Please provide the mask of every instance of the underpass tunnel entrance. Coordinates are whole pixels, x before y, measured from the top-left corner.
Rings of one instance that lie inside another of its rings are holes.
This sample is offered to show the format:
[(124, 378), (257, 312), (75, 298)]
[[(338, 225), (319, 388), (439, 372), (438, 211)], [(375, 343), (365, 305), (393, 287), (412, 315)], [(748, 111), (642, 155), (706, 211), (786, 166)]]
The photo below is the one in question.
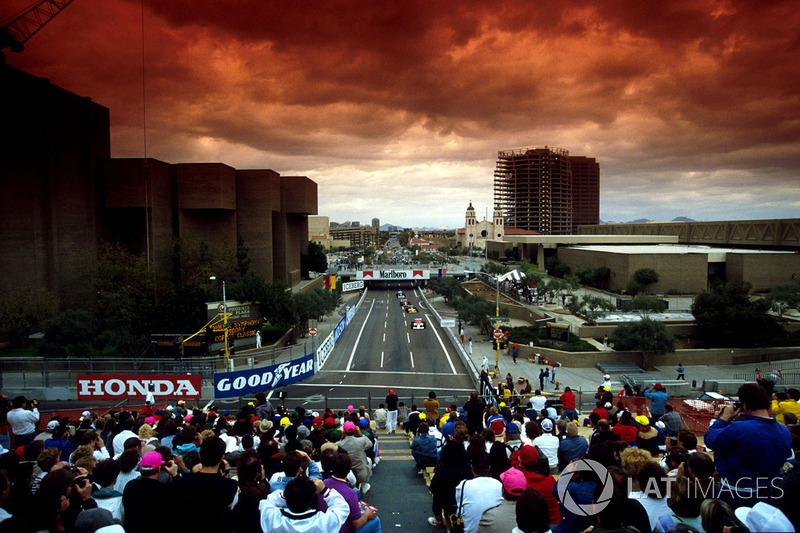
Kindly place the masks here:
[(366, 287), (372, 290), (403, 290), (401, 291), (412, 290), (415, 288), (424, 286), (424, 283), (416, 280), (371, 280), (365, 282)]

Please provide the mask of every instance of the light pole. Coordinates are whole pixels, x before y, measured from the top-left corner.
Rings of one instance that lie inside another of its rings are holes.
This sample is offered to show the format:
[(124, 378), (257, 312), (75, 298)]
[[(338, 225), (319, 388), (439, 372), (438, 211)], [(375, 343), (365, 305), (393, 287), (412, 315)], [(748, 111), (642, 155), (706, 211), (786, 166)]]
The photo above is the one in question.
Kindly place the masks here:
[[(499, 275), (495, 276), (496, 292), (496, 304), (495, 327), (495, 331), (499, 331)], [(496, 348), (496, 354), (495, 374), (496, 376), (499, 370), (499, 354), (500, 338), (495, 338)]]
[[(230, 359), (230, 353), (228, 343), (228, 327), (227, 323), (228, 313), (226, 298), (226, 289), (225, 280), (222, 280), (223, 308), (223, 313), (222, 311), (223, 319), (224, 341), (224, 353), (227, 361)], [(212, 281), (216, 281), (216, 276), (213, 275), (208, 278)]]

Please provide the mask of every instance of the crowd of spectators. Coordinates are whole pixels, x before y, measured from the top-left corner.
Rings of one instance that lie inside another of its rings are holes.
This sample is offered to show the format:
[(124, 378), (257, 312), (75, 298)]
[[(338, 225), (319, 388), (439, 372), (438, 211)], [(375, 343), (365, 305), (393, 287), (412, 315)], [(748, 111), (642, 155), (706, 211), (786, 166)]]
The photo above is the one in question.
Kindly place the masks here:
[(705, 435), (705, 447), (698, 445), (698, 436), (681, 426), (681, 418), (665, 401), (660, 419), (630, 412), (603, 392), (588, 419), (588, 436), (581, 435), (574, 395), (567, 389), (560, 399), (565, 408), (559, 413), (533, 395), (526, 405), (487, 404), (474, 392), (464, 404), (443, 408), (432, 391), (420, 409), (400, 403), (393, 389), (375, 412), (351, 406), (340, 412), (309, 412), (302, 408), (273, 407), (263, 393), (236, 413), (213, 407), (202, 409), (181, 402), (150, 412), (113, 411), (101, 417), (85, 411), (80, 420), (52, 419), (41, 433), (36, 430), (39, 415), (35, 401), (15, 397), (4, 416), (14, 434), (13, 449), (0, 451), (0, 532), (69, 531), (138, 532), (184, 528), (190, 531), (283, 532), (380, 532), (378, 511), (362, 500), (380, 460), (377, 430), (395, 432), (394, 417), (408, 436), (417, 471), (435, 468), (429, 489), (432, 495), (430, 527), (461, 524), (465, 532), (563, 533), (609, 531), (795, 531), (800, 525), (800, 474), (795, 468), (797, 390), (769, 397), (759, 384), (744, 384), (738, 392), (739, 402), (723, 407)]

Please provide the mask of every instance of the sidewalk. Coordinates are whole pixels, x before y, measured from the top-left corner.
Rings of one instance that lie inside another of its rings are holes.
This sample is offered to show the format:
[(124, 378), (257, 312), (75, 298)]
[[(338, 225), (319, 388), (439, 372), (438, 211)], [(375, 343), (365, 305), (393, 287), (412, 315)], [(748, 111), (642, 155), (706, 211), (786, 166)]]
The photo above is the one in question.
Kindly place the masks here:
[[(569, 386), (577, 395), (582, 391), (584, 408), (594, 404), (594, 394), (603, 381), (603, 373), (596, 368), (570, 368), (562, 366), (556, 369), (556, 381), (560, 382), (557, 390), (555, 384), (547, 383), (543, 392), (546, 395), (560, 396), (565, 386)], [(697, 388), (693, 389), (691, 397), (696, 397), (703, 393), (700, 388), (704, 379), (717, 380), (730, 380), (735, 373), (754, 372), (756, 367), (765, 365), (750, 364), (734, 365), (692, 365), (684, 361), (686, 381), (697, 381)], [(498, 362), (498, 371), (495, 383), (499, 379), (505, 380), (505, 376), (510, 372), (514, 378), (515, 385), (519, 377), (526, 377), (535, 391), (539, 386), (538, 374), (545, 365), (532, 363), (520, 356), (515, 365), (511, 356), (504, 350), (500, 350)], [(478, 326), (466, 325), (464, 331), (464, 349), (469, 355), (468, 338), (473, 337), (473, 353), (469, 356), (476, 368), (480, 369), (484, 357), (487, 358), (490, 371), (495, 365), (496, 352), (486, 334), (481, 334)], [(444, 302), (443, 298), (431, 292), (427, 295), (430, 302), (442, 316), (449, 318), (457, 317), (455, 310)], [(669, 367), (657, 368), (652, 373), (660, 373), (667, 379), (675, 379), (677, 368)], [(623, 388), (618, 374), (611, 374), (612, 392), (615, 395)], [(571, 315), (557, 314), (561, 322), (581, 321), (580, 319)], [(613, 351), (609, 351), (609, 362), (613, 361)], [(553, 307), (548, 305), (545, 309), (552, 312)], [(602, 343), (596, 343), (597, 347), (602, 350)], [(457, 335), (457, 327), (451, 330)], [(536, 306), (526, 306), (532, 308)]]

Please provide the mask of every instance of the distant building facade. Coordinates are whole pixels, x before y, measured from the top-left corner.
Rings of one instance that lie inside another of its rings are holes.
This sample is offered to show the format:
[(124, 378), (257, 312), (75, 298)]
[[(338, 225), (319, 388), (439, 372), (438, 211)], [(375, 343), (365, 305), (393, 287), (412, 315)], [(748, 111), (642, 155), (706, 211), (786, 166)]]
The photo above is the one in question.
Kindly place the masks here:
[(371, 226), (379, 230), (380, 230), (380, 219), (378, 218), (373, 218), (371, 222)]
[(493, 240), (498, 241), (502, 240), (505, 233), (505, 225), (503, 215), (498, 205), (494, 208), (491, 222), (485, 218), (481, 221), (478, 220), (474, 208), (470, 202), (465, 214), (465, 227), (457, 230), (456, 234), (457, 244), (465, 248), (486, 249), (487, 241)]
[(377, 243), (378, 229), (372, 226), (354, 226), (347, 227), (341, 226), (339, 227), (332, 227), (329, 229), (331, 238), (337, 241), (342, 240), (348, 240), (351, 246), (366, 245), (372, 245)]
[(499, 151), (494, 174), (494, 200), (504, 215), (507, 227), (539, 232), (546, 235), (559, 235), (574, 234), (581, 220), (599, 220), (599, 166), (594, 159), (581, 156), (570, 156), (568, 151), (560, 148), (544, 147)]
[(213, 242), (235, 254), (239, 240), (249, 249), (250, 268), (268, 281), (281, 280), (293, 285), (300, 281), (300, 255), (308, 250), (308, 216), (317, 213), (317, 184), (306, 177), (287, 177), (270, 170), (238, 170), (221, 163), (171, 164), (154, 159), (110, 159), (109, 109), (5, 64), (0, 64), (0, 82), (7, 94), (0, 104), (0, 114), (15, 128), (3, 128), (0, 137), (0, 226), (4, 227), (0, 234), (0, 280), (11, 286), (45, 287), (54, 293), (62, 307), (86, 303), (88, 295), (80, 269), (80, 262), (96, 256), (104, 242), (122, 242), (132, 250), (147, 256), (159, 282), (175, 272), (175, 239)]

